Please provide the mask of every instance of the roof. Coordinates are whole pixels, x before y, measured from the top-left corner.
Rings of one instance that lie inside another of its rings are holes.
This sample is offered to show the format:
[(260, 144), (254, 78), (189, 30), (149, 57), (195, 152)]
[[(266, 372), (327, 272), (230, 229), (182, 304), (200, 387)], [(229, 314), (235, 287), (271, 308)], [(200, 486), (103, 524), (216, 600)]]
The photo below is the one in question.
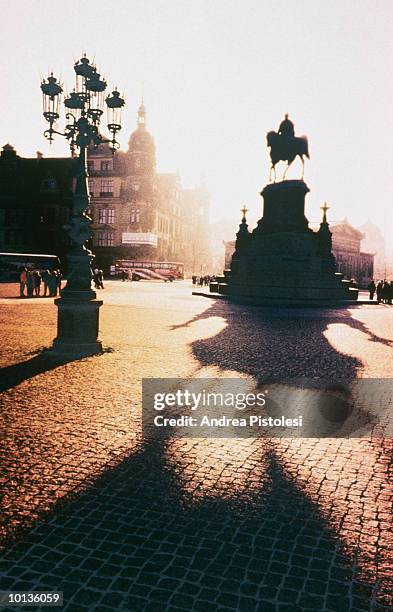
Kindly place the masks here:
[(133, 149), (141, 147), (146, 147), (151, 148), (155, 147), (154, 140), (153, 136), (142, 126), (138, 126), (136, 130), (131, 133), (128, 143), (128, 150), (129, 152)]
[(72, 179), (74, 175), (76, 160), (70, 157), (48, 158), (41, 157), (31, 158), (20, 158), (9, 144), (3, 148), (0, 158), (0, 207), (24, 207), (45, 202), (64, 200), (72, 197)]
[(332, 234), (345, 236), (355, 238), (359, 240), (364, 239), (364, 234), (360, 231), (351, 225), (346, 218), (344, 220), (339, 222), (330, 224), (330, 229)]

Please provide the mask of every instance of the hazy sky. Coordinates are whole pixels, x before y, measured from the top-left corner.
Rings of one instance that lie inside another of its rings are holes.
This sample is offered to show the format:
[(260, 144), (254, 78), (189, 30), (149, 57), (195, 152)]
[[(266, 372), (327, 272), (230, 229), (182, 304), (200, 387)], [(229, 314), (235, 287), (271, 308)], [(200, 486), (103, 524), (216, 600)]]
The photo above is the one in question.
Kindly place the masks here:
[(106, 79), (126, 93), (127, 105), (121, 137), (122, 148), (126, 148), (143, 87), (149, 128), (156, 141), (158, 170), (163, 172), (180, 171), (184, 187), (194, 185), (203, 175), (212, 197), (212, 219), (229, 218), (238, 224), (239, 208), (244, 201), (249, 208), (251, 224), (261, 215), (261, 199), (257, 194), (268, 180), (268, 162), (265, 133), (277, 128), (286, 111), (294, 121), (297, 133), (308, 135), (312, 160), (306, 164), (305, 179), (311, 190), (307, 200), (307, 215), (312, 222), (320, 218), (319, 207), (325, 199), (331, 204), (330, 218), (337, 221), (346, 215), (353, 224), (361, 224), (370, 217), (385, 230), (387, 239), (393, 235), (393, 109), (393, 0), (186, 0), (80, 1), (0, 0), (2, 13), (0, 44), (1, 57), (2, 109), (0, 120), (0, 144), (10, 141), (22, 155), (35, 155), (36, 150), (59, 156), (68, 150), (60, 137), (51, 150), (41, 135), (46, 126), (41, 115), (40, 75), (47, 75), (48, 68), (59, 74), (70, 89), (73, 84), (73, 62), (84, 50), (96, 60)]

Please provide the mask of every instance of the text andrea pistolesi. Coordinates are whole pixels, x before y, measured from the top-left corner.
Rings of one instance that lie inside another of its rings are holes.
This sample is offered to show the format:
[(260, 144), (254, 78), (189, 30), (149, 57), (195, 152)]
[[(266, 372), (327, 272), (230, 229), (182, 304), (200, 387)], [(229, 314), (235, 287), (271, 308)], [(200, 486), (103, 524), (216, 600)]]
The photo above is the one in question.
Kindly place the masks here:
[(250, 382), (242, 379), (207, 379), (207, 384), (203, 385), (206, 379), (176, 380), (178, 379), (148, 379), (144, 381), (143, 396), (143, 424), (145, 432), (161, 430), (176, 436), (210, 436), (219, 437), (254, 436), (278, 428), (285, 431), (300, 429), (303, 425), (303, 418), (301, 414), (284, 414), (275, 403), (270, 401), (268, 389), (250, 389)]

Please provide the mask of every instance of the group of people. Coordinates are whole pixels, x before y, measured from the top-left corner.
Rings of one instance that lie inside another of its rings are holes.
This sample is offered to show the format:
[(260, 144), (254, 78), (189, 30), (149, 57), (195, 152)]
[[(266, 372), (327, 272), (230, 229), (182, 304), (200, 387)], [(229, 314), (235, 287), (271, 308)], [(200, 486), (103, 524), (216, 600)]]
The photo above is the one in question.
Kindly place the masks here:
[(215, 276), (206, 275), (202, 276), (193, 275), (192, 278), (192, 284), (195, 285), (204, 286), (208, 286), (210, 283), (215, 281)]
[(376, 285), (373, 279), (368, 286), (370, 300), (374, 300), (374, 295), (376, 295), (377, 303), (392, 304), (393, 298), (393, 281), (389, 281), (385, 280), (380, 280)]
[[(40, 271), (36, 269), (23, 267), (20, 271), (19, 275), (20, 297), (38, 297), (43, 296), (54, 297), (60, 294), (62, 277), (60, 270), (55, 269), (51, 270), (47, 269), (47, 270)], [(41, 294), (41, 288), (42, 287), (43, 291)]]

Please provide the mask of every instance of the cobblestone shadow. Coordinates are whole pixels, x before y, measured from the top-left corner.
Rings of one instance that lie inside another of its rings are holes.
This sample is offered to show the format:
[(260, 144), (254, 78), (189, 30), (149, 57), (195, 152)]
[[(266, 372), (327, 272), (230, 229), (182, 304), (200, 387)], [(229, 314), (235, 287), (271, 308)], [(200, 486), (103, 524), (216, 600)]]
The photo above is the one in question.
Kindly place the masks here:
[(266, 443), (255, 442), (260, 459), (267, 466), (259, 481), (249, 488), (247, 495), (237, 494), (235, 487), (229, 500), (211, 493), (198, 496), (185, 493), (181, 464), (176, 455), (176, 441), (146, 442), (138, 452), (98, 478), (89, 489), (57, 508), (43, 525), (37, 527), (19, 543), (11, 547), (3, 557), (2, 589), (25, 590), (64, 590), (65, 610), (118, 610), (158, 612), (180, 610), (210, 611), (222, 610), (295, 612), (309, 610), (358, 612), (373, 609), (373, 588), (357, 581), (352, 561), (345, 553), (343, 546), (311, 501), (283, 471), (272, 449)]

